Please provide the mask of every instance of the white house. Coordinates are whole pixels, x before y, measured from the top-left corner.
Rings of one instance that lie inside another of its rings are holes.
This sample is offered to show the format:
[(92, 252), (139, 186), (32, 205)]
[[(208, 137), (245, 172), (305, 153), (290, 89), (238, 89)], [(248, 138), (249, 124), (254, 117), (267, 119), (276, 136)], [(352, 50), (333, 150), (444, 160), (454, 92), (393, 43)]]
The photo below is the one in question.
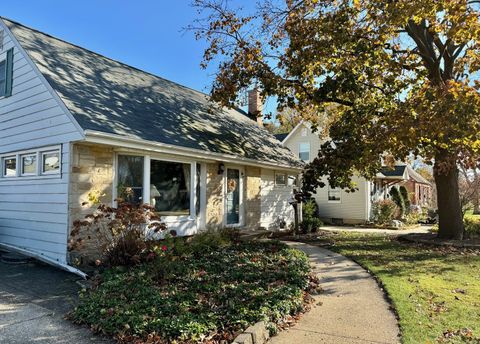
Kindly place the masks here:
[(121, 195), (133, 201), (152, 204), (169, 227), (181, 235), (192, 235), (205, 228), (236, 227), (242, 228), (273, 227), (293, 221), (293, 212), (288, 200), (294, 187), (295, 176), (301, 171), (302, 162), (242, 111), (214, 108), (204, 94), (148, 73), (9, 20), (1, 18), (0, 26), (0, 246), (18, 250), (61, 265), (68, 264), (67, 243), (72, 222), (93, 210), (81, 205), (96, 194), (104, 203), (111, 204)]
[[(313, 195), (319, 209), (319, 215), (325, 222), (338, 224), (342, 223), (349, 224), (364, 223), (370, 221), (373, 202), (390, 197), (389, 193), (390, 187), (404, 185), (411, 194), (412, 204), (427, 206), (431, 198), (431, 184), (409, 166), (404, 164), (400, 164), (391, 169), (386, 167), (371, 181), (359, 176), (353, 176), (352, 181), (356, 183), (357, 191), (353, 192), (347, 192), (341, 189), (329, 187), (327, 175), (323, 178), (326, 187), (317, 189), (317, 193)], [(307, 163), (316, 157), (320, 149), (322, 141), (320, 140), (318, 132), (313, 133), (309, 124), (301, 121), (290, 133), (276, 135), (277, 139), (303, 161)]]

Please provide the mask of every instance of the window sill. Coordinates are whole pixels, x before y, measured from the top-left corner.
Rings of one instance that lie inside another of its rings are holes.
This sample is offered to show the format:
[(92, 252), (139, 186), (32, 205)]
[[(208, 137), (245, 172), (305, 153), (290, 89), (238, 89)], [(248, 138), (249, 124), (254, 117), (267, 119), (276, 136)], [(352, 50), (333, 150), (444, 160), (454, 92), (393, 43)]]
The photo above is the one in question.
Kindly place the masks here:
[(338, 201), (328, 200), (328, 203), (339, 204), (341, 204), (341, 200)]
[(1, 177), (0, 179), (0, 183), (4, 182), (13, 181), (33, 180), (55, 179), (61, 179), (61, 173), (57, 173), (55, 174), (51, 174), (38, 176), (38, 175), (25, 176), (5, 177)]

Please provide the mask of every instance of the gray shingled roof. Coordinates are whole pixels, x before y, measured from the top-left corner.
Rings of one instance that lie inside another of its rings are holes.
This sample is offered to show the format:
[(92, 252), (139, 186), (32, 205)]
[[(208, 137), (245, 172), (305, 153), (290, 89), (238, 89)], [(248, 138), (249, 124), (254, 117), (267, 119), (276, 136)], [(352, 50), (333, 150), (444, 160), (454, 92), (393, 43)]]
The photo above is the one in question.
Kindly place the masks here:
[(212, 105), (205, 94), (132, 67), (11, 21), (7, 19), (2, 18), (22, 46), (57, 93), (83, 129), (103, 132), (217, 153), (231, 154), (244, 158), (290, 166), (300, 167), (301, 163), (289, 150), (281, 146), (274, 136), (260, 128), (241, 111), (234, 109), (217, 109), (212, 111)]
[(392, 168), (387, 166), (382, 167), (381, 172), (384, 176), (389, 177), (396, 177), (401, 178), (403, 177), (406, 166), (407, 165), (397, 165)]
[(274, 134), (275, 138), (281, 142), (283, 142), (285, 139), (289, 134), (290, 133), (281, 133), (277, 134)]

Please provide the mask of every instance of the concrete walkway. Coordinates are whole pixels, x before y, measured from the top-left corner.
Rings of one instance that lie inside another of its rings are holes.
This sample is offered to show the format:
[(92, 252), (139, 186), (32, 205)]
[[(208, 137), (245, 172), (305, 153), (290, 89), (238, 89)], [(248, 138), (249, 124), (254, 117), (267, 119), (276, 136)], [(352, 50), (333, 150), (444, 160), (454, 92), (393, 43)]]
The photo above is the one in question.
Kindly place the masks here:
[(400, 339), (397, 321), (383, 292), (373, 278), (361, 267), (349, 259), (325, 249), (300, 243), (289, 242), (288, 244), (307, 253), (312, 261), (314, 271), (318, 274), (323, 293), (315, 297), (315, 303), (311, 310), (302, 316), (296, 325), (274, 337), (268, 342), (271, 344), (314, 344), (327, 343), (332, 344), (399, 343)]
[(0, 344), (25, 344), (29, 343), (46, 344), (63, 343), (67, 344), (100, 343), (107, 343), (111, 341), (95, 335), (87, 328), (75, 325), (64, 319), (64, 314), (72, 308), (77, 292), (80, 288), (76, 281), (79, 277), (37, 262), (31, 261), (26, 264), (8, 264), (0, 262)]
[(392, 229), (370, 228), (365, 227), (347, 226), (337, 226), (329, 225), (327, 226), (323, 226), (319, 229), (322, 231), (337, 232), (346, 232), (365, 233), (369, 233), (384, 234), (389, 235), (396, 236), (414, 233), (429, 233), (432, 226), (428, 225), (423, 225), (419, 227), (411, 229), (397, 229), (399, 230)]

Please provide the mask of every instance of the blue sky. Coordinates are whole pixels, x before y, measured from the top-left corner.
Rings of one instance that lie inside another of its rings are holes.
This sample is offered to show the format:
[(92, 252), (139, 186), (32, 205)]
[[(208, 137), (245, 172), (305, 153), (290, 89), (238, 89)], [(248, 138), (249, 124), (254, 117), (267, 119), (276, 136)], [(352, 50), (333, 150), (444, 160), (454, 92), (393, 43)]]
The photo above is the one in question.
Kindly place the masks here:
[(31, 27), (94, 51), (201, 91), (208, 92), (211, 77), (207, 71), (200, 69), (199, 65), (205, 44), (195, 40), (192, 32), (182, 32), (182, 28), (192, 22), (196, 15), (196, 10), (190, 6), (190, 0), (100, 0), (67, 1), (63, 0), (22, 0), (2, 3), (1, 15)]
[[(49, 34), (152, 73), (208, 94), (212, 78), (213, 70), (202, 70), (200, 67), (203, 51), (206, 46), (205, 42), (195, 40), (193, 32), (186, 32), (182, 29), (190, 24), (197, 16), (197, 10), (190, 5), (191, 0), (83, 0), (79, 1), (61, 0), (22, 0), (2, 3), (0, 15)], [(269, 100), (266, 105), (266, 111), (273, 111), (275, 104), (273, 100)], [(252, 0), (242, 0), (247, 6), (254, 4)]]

